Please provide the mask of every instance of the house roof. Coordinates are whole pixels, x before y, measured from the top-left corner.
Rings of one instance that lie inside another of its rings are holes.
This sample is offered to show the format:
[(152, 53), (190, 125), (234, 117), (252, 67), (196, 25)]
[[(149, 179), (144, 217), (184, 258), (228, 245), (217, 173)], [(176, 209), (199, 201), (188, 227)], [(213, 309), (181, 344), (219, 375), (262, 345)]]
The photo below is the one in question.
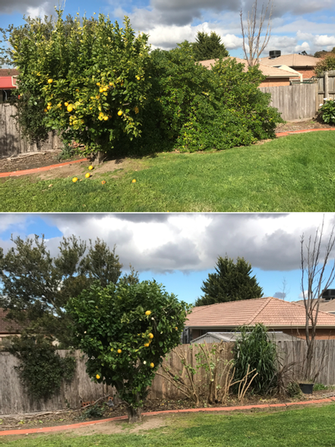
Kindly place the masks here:
[(15, 76), (19, 75), (19, 70), (15, 69), (7, 68), (0, 68), (0, 76)]
[[(267, 77), (274, 78), (280, 78), (299, 77), (299, 73), (289, 70), (289, 71), (281, 68), (277, 68), (267, 65), (259, 64), (259, 68), (262, 73)], [(199, 63), (205, 67), (210, 69), (216, 63), (217, 59), (210, 59), (212, 60), (199, 61)], [(235, 57), (236, 62), (244, 65), (243, 72), (247, 72), (248, 68), (246, 62), (246, 60)], [(222, 58), (225, 60), (226, 58)]]
[(15, 334), (20, 333), (21, 329), (20, 325), (10, 320), (6, 320), (5, 318), (7, 314), (7, 313), (4, 309), (0, 308), (0, 335), (7, 334)]
[(16, 88), (16, 78), (15, 78), (12, 76), (0, 76), (0, 89), (12, 89)]
[[(333, 300), (322, 300), (320, 301), (319, 310), (325, 312), (335, 313), (335, 299), (331, 299)], [(304, 300), (300, 300), (295, 302), (295, 303), (300, 304), (303, 306), (304, 306)], [(317, 301), (315, 300), (314, 300), (312, 301)]]
[[(258, 323), (262, 323), (267, 327), (272, 329), (301, 328), (305, 328), (305, 309), (302, 305), (285, 301), (272, 297), (262, 298), (236, 301), (196, 307), (192, 309), (185, 324), (186, 327), (199, 328), (236, 328), (243, 325), (248, 325), (252, 326)], [(319, 310), (318, 319), (318, 328), (335, 328), (335, 316)]]
[(316, 58), (312, 56), (306, 56), (294, 53), (294, 54), (283, 55), (275, 58), (265, 57), (260, 59), (260, 63), (263, 65), (268, 65), (272, 66), (277, 65), (286, 65), (290, 67), (315, 67), (318, 62), (322, 60), (321, 58)]

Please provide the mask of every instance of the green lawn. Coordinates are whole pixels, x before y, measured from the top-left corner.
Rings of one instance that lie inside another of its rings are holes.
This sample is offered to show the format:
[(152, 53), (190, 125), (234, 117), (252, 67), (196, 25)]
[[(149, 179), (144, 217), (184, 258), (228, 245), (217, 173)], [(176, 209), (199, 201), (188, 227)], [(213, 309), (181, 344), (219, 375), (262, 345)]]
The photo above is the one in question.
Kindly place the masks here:
[[(14, 447), (87, 447), (92, 446), (153, 447), (188, 447), (243, 447), (326, 447), (335, 446), (335, 420), (334, 416), (335, 408), (334, 403), (322, 407), (291, 409), (269, 412), (260, 412), (245, 414), (194, 414), (167, 416), (162, 427), (145, 431), (140, 431), (136, 434), (129, 434), (129, 428), (126, 423), (121, 423), (124, 429), (122, 434), (112, 435), (101, 435), (97, 434), (82, 436), (78, 436), (62, 434), (54, 435), (31, 435), (12, 441), (8, 437), (0, 438), (0, 445)], [(98, 432), (98, 426), (94, 429)]]
[[(39, 181), (36, 177), (28, 176), (8, 179), (0, 183), (0, 211), (7, 212), (165, 212), (199, 211), (208, 212), (297, 212), (316, 211), (320, 212), (335, 211), (335, 132), (324, 132), (293, 135), (277, 139), (261, 145), (237, 148), (219, 152), (185, 154), (173, 153), (159, 154), (155, 157), (146, 157), (136, 161), (138, 171), (125, 170), (120, 172), (115, 179), (115, 172), (102, 176), (94, 175), (91, 179), (73, 184), (71, 179), (60, 179)], [(101, 184), (102, 179), (106, 179), (106, 185)], [(136, 179), (136, 183), (132, 183), (132, 179)]]

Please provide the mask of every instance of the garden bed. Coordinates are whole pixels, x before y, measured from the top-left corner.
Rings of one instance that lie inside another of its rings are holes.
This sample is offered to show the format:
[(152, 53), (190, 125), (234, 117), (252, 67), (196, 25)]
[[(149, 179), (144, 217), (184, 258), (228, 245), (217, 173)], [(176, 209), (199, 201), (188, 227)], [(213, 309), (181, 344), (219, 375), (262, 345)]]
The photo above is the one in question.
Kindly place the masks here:
[[(16, 429), (38, 428), (55, 426), (72, 424), (85, 421), (111, 418), (126, 415), (126, 407), (122, 405), (115, 409), (107, 407), (100, 417), (94, 416), (91, 410), (92, 417), (87, 416), (88, 412), (87, 409), (55, 411), (36, 413), (0, 416), (0, 431)], [(331, 397), (335, 395), (334, 391), (325, 390), (315, 391), (312, 395), (300, 395), (294, 398), (275, 397), (263, 398), (253, 395), (246, 396), (243, 402), (237, 401), (239, 400), (232, 395), (225, 404), (206, 405), (204, 402), (203, 409), (210, 408), (231, 407), (244, 405), (247, 406), (251, 405), (272, 404), (298, 402)], [(186, 400), (164, 400), (156, 399), (154, 400), (147, 400), (143, 408), (143, 413), (171, 410), (179, 410), (192, 409), (196, 408), (192, 401)]]

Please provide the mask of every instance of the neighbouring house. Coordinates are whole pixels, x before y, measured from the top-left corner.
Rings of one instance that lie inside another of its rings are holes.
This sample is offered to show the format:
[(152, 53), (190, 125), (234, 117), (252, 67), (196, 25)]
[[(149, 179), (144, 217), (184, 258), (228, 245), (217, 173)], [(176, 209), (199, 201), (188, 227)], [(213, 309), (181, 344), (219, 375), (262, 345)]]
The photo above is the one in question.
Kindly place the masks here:
[[(280, 55), (277, 57), (270, 56), (261, 58), (259, 60), (261, 65), (265, 65), (273, 67), (287, 66), (301, 74), (304, 80), (310, 79), (315, 76), (315, 67), (318, 62), (322, 60), (321, 58), (316, 58), (312, 56), (297, 54), (293, 53), (293, 54), (284, 55)], [(276, 52), (270, 52), (271, 54)], [(280, 54), (280, 52), (277, 53)]]
[[(238, 337), (240, 336), (241, 332), (235, 331), (237, 332), (209, 332), (191, 341), (191, 344), (198, 343), (209, 343), (230, 342), (235, 342)], [(279, 331), (268, 331), (269, 339), (275, 342), (290, 341), (298, 341), (297, 337), (291, 336)]]
[[(331, 314), (335, 314), (335, 289), (328, 289), (324, 291), (320, 300), (319, 309), (320, 310)], [(295, 302), (298, 304), (300, 304), (304, 306), (304, 300), (300, 300)]]
[[(182, 335), (182, 343), (190, 343), (195, 339), (209, 332), (233, 332), (243, 325), (253, 326), (258, 323), (262, 323), (271, 331), (279, 331), (290, 336), (305, 339), (305, 309), (303, 305), (286, 301), (272, 297), (263, 298), (235, 301), (204, 306), (194, 307), (186, 319), (184, 331)], [(316, 339), (335, 339), (335, 315), (323, 311), (319, 311), (316, 332)]]
[(19, 71), (15, 69), (6, 69), (2, 68), (1, 70), (0, 68), (0, 103), (6, 102), (8, 98), (17, 87), (16, 83), (16, 79), (19, 73)]
[[(260, 64), (259, 67), (260, 70), (266, 78), (260, 85), (259, 87), (285, 86), (291, 85), (292, 80), (300, 81), (301, 75), (297, 72), (291, 68), (287, 67), (278, 68), (267, 65)], [(200, 64), (209, 69), (216, 63), (216, 59), (199, 61)], [(244, 71), (246, 72), (248, 69), (246, 62), (246, 60), (238, 58), (233, 58), (237, 61), (235, 62), (244, 64)]]

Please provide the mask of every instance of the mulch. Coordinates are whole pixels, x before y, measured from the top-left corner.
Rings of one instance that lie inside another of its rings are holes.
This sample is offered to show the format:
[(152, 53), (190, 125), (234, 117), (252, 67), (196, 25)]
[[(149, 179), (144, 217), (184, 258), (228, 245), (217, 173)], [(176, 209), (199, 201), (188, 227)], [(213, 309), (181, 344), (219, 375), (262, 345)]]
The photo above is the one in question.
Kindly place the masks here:
[[(77, 155), (67, 159), (60, 159), (61, 151), (57, 150), (58, 151), (47, 151), (36, 153), (29, 153), (11, 157), (10, 158), (0, 159), (0, 173), (19, 171), (49, 166), (51, 165), (60, 164), (68, 161), (79, 160), (85, 157)], [(293, 132), (305, 130), (322, 129), (327, 130), (325, 129), (335, 130), (334, 126), (319, 122), (315, 120), (307, 120), (309, 121), (290, 122), (279, 124), (276, 129), (276, 133)]]

